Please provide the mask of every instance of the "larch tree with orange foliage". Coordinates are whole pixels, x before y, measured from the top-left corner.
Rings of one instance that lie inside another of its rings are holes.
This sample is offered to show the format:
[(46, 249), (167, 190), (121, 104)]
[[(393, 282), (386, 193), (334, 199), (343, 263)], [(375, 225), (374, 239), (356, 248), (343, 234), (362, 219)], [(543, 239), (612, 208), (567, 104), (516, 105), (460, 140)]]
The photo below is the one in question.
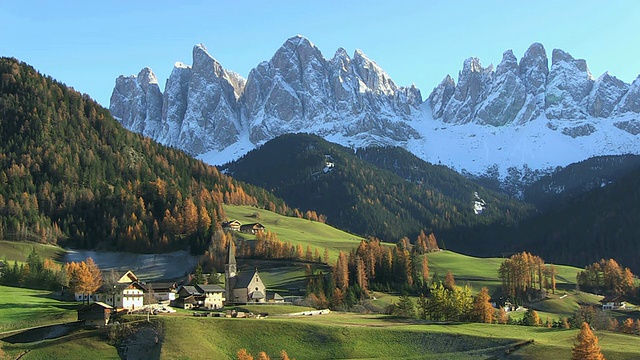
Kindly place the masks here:
[(240, 349), (237, 353), (237, 359), (240, 360), (253, 360), (253, 356), (245, 349)]
[(583, 322), (580, 331), (577, 336), (577, 342), (572, 349), (572, 360), (603, 360), (605, 359), (598, 344), (598, 338), (592, 332), (588, 323)]
[(472, 317), (474, 321), (482, 323), (493, 323), (495, 318), (495, 311), (493, 307), (490, 302), (490, 296), (486, 287), (482, 287), (481, 292), (477, 294), (474, 298), (472, 314)]

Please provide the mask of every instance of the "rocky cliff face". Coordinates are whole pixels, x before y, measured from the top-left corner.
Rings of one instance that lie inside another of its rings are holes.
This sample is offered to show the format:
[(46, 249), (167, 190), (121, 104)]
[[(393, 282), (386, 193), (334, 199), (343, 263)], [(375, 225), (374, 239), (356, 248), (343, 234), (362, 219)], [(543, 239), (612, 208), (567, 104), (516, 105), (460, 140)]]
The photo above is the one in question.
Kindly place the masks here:
[(478, 57), (466, 59), (456, 81), (448, 74), (423, 103), (421, 93), (415, 86), (398, 87), (386, 72), (358, 49), (350, 56), (342, 47), (328, 60), (309, 39), (297, 35), (289, 39), (278, 49), (270, 60), (261, 63), (251, 71), (247, 79), (225, 69), (200, 45), (194, 46), (192, 66), (176, 63), (162, 94), (152, 70), (145, 68), (136, 76), (117, 78), (111, 101), (111, 111), (126, 127), (217, 164), (236, 159), (263, 142), (285, 133), (311, 133), (353, 148), (375, 145), (402, 146), (425, 160), (477, 174), (496, 168), (502, 176), (508, 176), (508, 168), (528, 166), (534, 170), (566, 165), (592, 156), (631, 153), (640, 153), (635, 136), (640, 133), (640, 77), (630, 85), (607, 73), (594, 80), (585, 62), (561, 50), (553, 50), (550, 61), (542, 44), (533, 43), (519, 61), (512, 51), (506, 51), (497, 67), (483, 67)]
[(261, 63), (251, 71), (246, 81), (238, 75), (225, 69), (200, 45), (194, 46), (192, 67), (177, 62), (166, 84), (164, 94), (160, 93), (156, 80), (153, 92), (153, 106), (149, 106), (147, 82), (142, 76), (118, 77), (109, 108), (125, 127), (152, 137), (165, 144), (178, 147), (196, 155), (212, 150), (221, 150), (237, 142), (242, 134), (248, 134), (249, 142), (257, 144), (282, 134), (294, 132), (309, 132), (324, 136), (339, 136), (356, 139), (359, 144), (387, 144), (420, 136), (406, 123), (418, 114), (422, 100), (420, 92), (415, 86), (407, 88), (397, 86), (385, 72), (357, 49), (352, 59), (344, 49), (339, 49), (331, 60), (325, 59), (319, 49), (304, 37), (297, 36), (287, 40), (270, 61)]
[(491, 66), (483, 69), (478, 58), (470, 58), (465, 61), (462, 70), (459, 74), (457, 84), (448, 76), (433, 90), (428, 99), (434, 117), (448, 123), (460, 124), (473, 123), (500, 126), (512, 124), (521, 125), (533, 120), (544, 114), (548, 120), (578, 121), (590, 118), (605, 118), (615, 115), (640, 112), (638, 94), (633, 85), (629, 85), (607, 73), (595, 80), (590, 73), (585, 60), (575, 59), (568, 53), (558, 49), (553, 50), (551, 69), (548, 68), (548, 61), (544, 47), (536, 42), (529, 48), (519, 63), (511, 51), (504, 52), (502, 60), (494, 72)]

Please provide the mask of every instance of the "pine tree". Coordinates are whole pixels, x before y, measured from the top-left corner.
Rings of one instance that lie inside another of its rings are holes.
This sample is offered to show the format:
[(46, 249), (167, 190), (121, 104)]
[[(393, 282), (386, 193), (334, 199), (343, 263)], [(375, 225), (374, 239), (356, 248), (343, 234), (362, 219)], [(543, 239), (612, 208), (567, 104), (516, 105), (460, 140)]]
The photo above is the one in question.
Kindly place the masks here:
[(572, 360), (603, 360), (605, 359), (598, 344), (598, 338), (592, 332), (588, 323), (582, 322), (581, 329), (577, 336), (577, 342), (572, 349)]
[(412, 318), (415, 317), (415, 306), (413, 302), (408, 295), (409, 294), (404, 293), (400, 298), (398, 303), (396, 304), (393, 313), (396, 316)]

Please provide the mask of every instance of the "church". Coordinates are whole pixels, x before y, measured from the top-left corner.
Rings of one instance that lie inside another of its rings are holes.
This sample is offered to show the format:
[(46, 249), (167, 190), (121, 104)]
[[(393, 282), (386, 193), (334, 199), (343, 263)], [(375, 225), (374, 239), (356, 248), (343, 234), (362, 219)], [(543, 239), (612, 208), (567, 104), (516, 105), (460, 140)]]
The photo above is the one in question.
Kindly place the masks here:
[(267, 301), (266, 287), (261, 279), (257, 269), (253, 272), (239, 273), (237, 269), (237, 264), (234, 251), (234, 247), (230, 242), (229, 247), (228, 261), (225, 267), (225, 278), (226, 304), (263, 303)]

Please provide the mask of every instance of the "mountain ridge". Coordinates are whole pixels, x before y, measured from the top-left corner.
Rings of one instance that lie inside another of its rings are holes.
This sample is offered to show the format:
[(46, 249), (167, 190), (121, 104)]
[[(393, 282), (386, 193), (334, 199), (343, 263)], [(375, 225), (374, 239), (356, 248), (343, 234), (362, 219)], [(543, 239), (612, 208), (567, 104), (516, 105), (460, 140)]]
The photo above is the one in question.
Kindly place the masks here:
[[(332, 58), (326, 59), (318, 48), (306, 38), (298, 35), (287, 40), (269, 61), (264, 61), (251, 71), (246, 81), (226, 70), (200, 44), (194, 47), (194, 69), (208, 62), (218, 75), (201, 78), (201, 84), (179, 82), (180, 73), (190, 71), (188, 66), (174, 68), (165, 88), (161, 119), (164, 135), (153, 137), (166, 144), (179, 147), (211, 164), (221, 164), (238, 158), (251, 149), (281, 134), (302, 132), (320, 135), (330, 141), (354, 148), (372, 145), (405, 147), (424, 160), (480, 175), (496, 163), (503, 178), (509, 167), (520, 168), (525, 164), (536, 170), (546, 170), (600, 155), (616, 155), (640, 152), (635, 139), (640, 130), (640, 77), (628, 84), (606, 73), (596, 79), (590, 73), (585, 60), (573, 58), (569, 53), (559, 49), (552, 50), (551, 67), (544, 45), (532, 43), (519, 62), (511, 50), (505, 51), (498, 67), (482, 67), (479, 58), (466, 58), (456, 81), (448, 75), (431, 92), (423, 103), (421, 91), (414, 86), (398, 87), (382, 69), (357, 49), (351, 57), (340, 47)], [(157, 98), (158, 85), (151, 83), (143, 76), (118, 78), (110, 109), (131, 130), (143, 133), (149, 129), (158, 129), (157, 118), (150, 119), (149, 114), (157, 114)], [(134, 114), (145, 114), (150, 125), (140, 126)], [(125, 81), (140, 81), (138, 88), (118, 86)], [(485, 157), (473, 157), (480, 146), (484, 147)], [(454, 144), (454, 152), (445, 146), (431, 146), (443, 143)], [(140, 90), (153, 87), (152, 96)], [(550, 151), (548, 147), (558, 145), (561, 151)], [(478, 137), (467, 142), (454, 138)], [(129, 96), (114, 96), (121, 93), (127, 89)], [(513, 144), (513, 138), (520, 139), (520, 144)], [(184, 107), (190, 111), (182, 116)]]

